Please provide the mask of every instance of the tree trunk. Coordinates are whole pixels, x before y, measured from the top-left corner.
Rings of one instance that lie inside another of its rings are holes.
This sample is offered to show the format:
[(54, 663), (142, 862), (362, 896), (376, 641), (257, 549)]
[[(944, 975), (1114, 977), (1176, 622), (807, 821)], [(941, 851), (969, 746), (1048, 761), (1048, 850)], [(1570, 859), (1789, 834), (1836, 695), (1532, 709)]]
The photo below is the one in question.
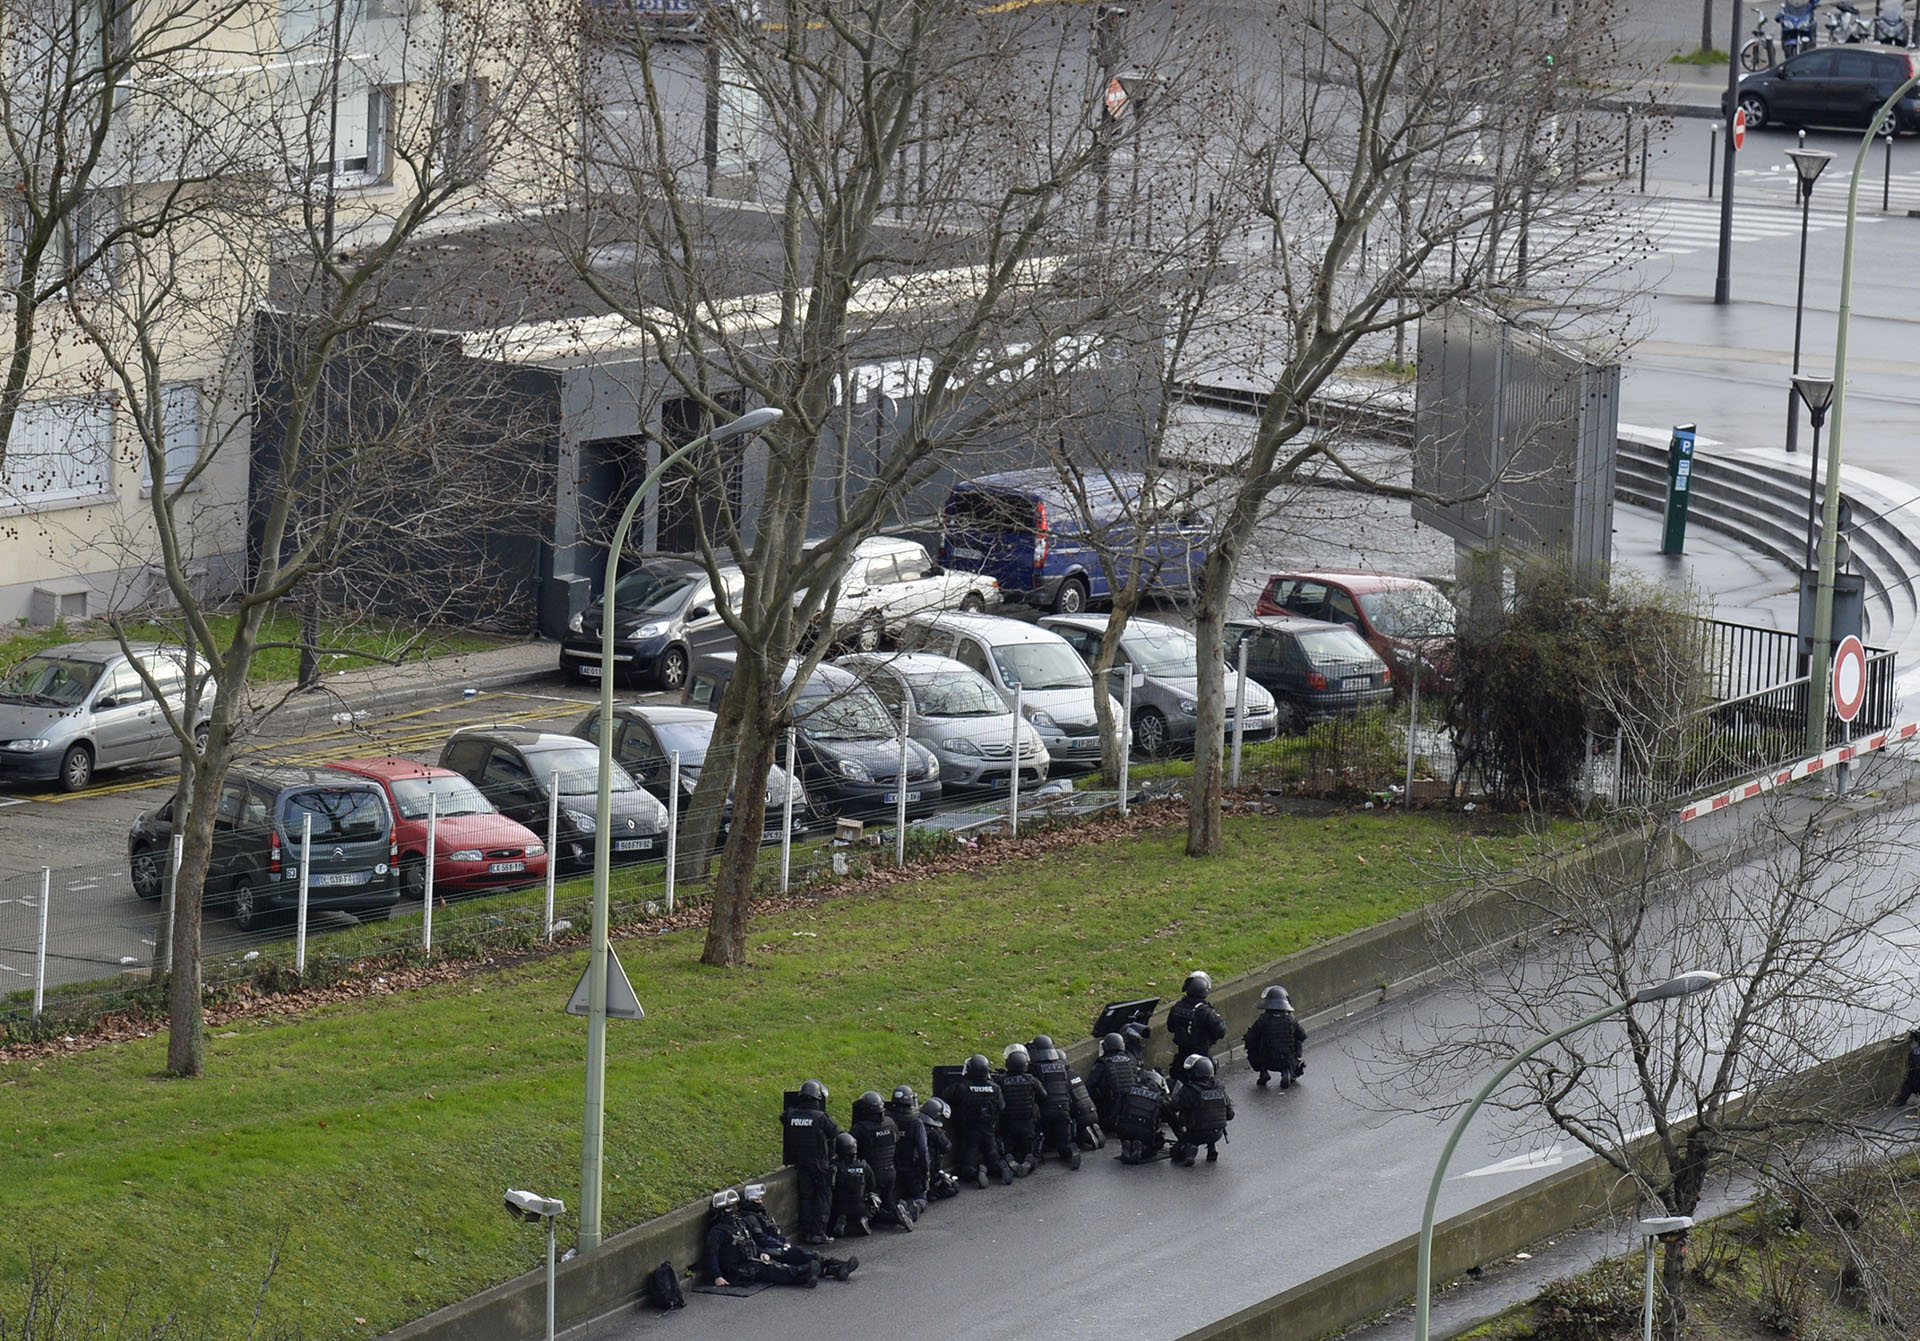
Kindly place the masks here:
[(744, 699), (734, 693), (731, 683), (716, 708), (716, 720), (699, 779), (685, 803), (677, 845), (677, 879), (698, 880), (708, 875), (724, 810), (726, 796), (735, 779), (735, 765), (745, 717)]
[[(1700, 52), (1704, 55), (1712, 51), (1714, 47), (1713, 0), (1702, 0)], [(1730, 60), (1734, 53), (1729, 53)]]
[(1681, 1341), (1686, 1322), (1686, 1247), (1690, 1235), (1683, 1231), (1665, 1241), (1661, 1277), (1664, 1294), (1660, 1315), (1660, 1330), (1665, 1341)]
[(1194, 771), (1189, 790), (1189, 805), (1187, 855), (1194, 858), (1223, 855), (1225, 848), (1222, 815), (1225, 692), (1224, 627), (1236, 547), (1222, 538), (1206, 563), (1204, 588), (1196, 615), (1195, 632), (1199, 653)]
[(1111, 789), (1120, 786), (1120, 757), (1123, 744), (1121, 725), (1115, 718), (1114, 704), (1125, 702), (1118, 680), (1111, 672), (1115, 662), (1119, 642), (1128, 621), (1137, 610), (1141, 594), (1137, 582), (1129, 582), (1113, 594), (1112, 611), (1107, 630), (1102, 637), (1093, 667), (1094, 701), (1097, 728), (1102, 744), (1101, 786)]
[[(180, 870), (174, 880), (173, 922), (170, 931), (172, 955), (169, 977), (169, 1027), (167, 1071), (176, 1077), (191, 1078), (204, 1074), (204, 1034), (201, 994), (201, 929), (206, 879), (209, 872), (218, 787), (230, 759), (231, 745), (210, 743), (208, 760), (197, 771), (184, 829)], [(213, 759), (216, 747), (230, 758)]]
[(740, 746), (735, 753), (733, 818), (714, 881), (712, 910), (701, 962), (718, 967), (738, 967), (744, 963), (753, 892), (766, 809), (765, 795), (778, 737), (773, 709), (778, 686), (764, 655), (750, 655), (741, 649), (735, 681), (728, 687), (727, 698), (740, 700)]

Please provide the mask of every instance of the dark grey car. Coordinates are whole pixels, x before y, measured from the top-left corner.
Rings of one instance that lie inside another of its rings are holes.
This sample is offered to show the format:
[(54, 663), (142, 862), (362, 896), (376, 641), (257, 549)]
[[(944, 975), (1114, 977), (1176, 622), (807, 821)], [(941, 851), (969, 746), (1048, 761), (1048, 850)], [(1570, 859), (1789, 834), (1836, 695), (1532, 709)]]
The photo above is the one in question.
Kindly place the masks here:
[[(701, 562), (680, 556), (648, 555), (624, 564), (616, 586), (614, 611), (613, 669), (619, 681), (650, 682), (668, 691), (682, 690), (697, 659), (733, 648), (734, 637), (719, 612), (714, 585)], [(597, 680), (601, 674), (603, 602), (597, 601), (573, 619), (559, 657), (560, 669), (573, 678)], [(745, 582), (737, 568), (723, 568), (720, 579), (730, 601), (737, 603)]]

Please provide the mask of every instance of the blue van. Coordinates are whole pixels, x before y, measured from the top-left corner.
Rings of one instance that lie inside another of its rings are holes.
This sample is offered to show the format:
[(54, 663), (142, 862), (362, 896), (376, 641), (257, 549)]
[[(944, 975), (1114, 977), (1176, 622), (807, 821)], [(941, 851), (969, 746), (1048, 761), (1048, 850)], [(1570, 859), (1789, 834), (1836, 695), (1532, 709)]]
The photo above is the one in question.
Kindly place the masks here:
[[(1126, 473), (1085, 481), (1086, 508), (1052, 468), (1037, 468), (984, 476), (954, 486), (944, 506), (940, 563), (949, 569), (981, 572), (996, 579), (1005, 599), (1023, 601), (1059, 613), (1080, 613), (1093, 601), (1109, 600), (1113, 587), (1100, 550), (1107, 549), (1115, 562), (1125, 564), (1131, 553), (1133, 516), (1147, 488), (1144, 474)], [(1147, 541), (1148, 589), (1166, 594), (1191, 591), (1201, 579), (1212, 529), (1208, 519), (1195, 508), (1183, 507), (1163, 517)]]

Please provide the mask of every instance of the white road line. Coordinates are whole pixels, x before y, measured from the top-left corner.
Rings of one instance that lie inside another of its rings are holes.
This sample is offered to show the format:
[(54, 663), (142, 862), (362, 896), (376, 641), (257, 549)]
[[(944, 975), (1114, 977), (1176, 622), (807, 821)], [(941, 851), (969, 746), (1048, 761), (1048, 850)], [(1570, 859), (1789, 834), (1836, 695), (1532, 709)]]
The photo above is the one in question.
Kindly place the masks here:
[(1537, 1150), (1455, 1175), (1454, 1178), (1476, 1178), (1557, 1166), (1564, 1162), (1561, 1144), (1557, 1142), (1542, 1150)]

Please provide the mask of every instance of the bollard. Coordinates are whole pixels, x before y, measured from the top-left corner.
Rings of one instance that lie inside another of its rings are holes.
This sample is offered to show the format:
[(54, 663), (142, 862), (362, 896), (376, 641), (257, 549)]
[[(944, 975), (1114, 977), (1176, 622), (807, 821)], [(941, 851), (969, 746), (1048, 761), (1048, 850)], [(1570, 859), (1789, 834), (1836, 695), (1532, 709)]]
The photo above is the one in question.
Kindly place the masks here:
[(1012, 729), (1012, 766), (1010, 770), (1010, 791), (1009, 836), (1017, 838), (1018, 833), (1019, 777), (1019, 762), (1022, 731), (1023, 691), (1021, 686), (1015, 685)]
[(295, 967), (297, 974), (303, 975), (306, 955), (310, 868), (311, 812), (303, 814), (299, 881), (297, 898)]
[(1420, 653), (1414, 652), (1409, 696), (1410, 700), (1407, 753), (1406, 760), (1404, 807), (1411, 809), (1413, 801), (1418, 721), (1418, 700), (1420, 676)]
[(556, 848), (559, 801), (559, 774), (557, 770), (552, 774), (551, 781), (547, 835), (547, 871), (544, 900), (544, 939), (551, 942), (554, 932), (554, 906), (558, 856)]
[(40, 896), (36, 957), (31, 1016), (32, 1021), (37, 1024), (43, 1011), (49, 927), (51, 872), (49, 867), (43, 866)]
[(1237, 649), (1237, 677), (1235, 695), (1235, 710), (1232, 737), (1231, 772), (1231, 788), (1238, 790), (1241, 780), (1242, 751), (1246, 693), (1247, 639), (1242, 638)]
[(423, 911), (422, 950), (430, 954), (432, 947), (432, 932), (433, 900), (437, 859), (437, 793), (429, 792), (429, 809), (423, 877)]
[(680, 784), (681, 752), (676, 749), (670, 753), (668, 820), (666, 843), (666, 862), (664, 880), (664, 894), (666, 910), (670, 916), (674, 911)]
[(1645, 195), (1647, 188), (1650, 130), (1643, 122), (1641, 142), (1639, 181), (1639, 192)]
[(798, 775), (795, 757), (795, 729), (790, 726), (786, 733), (787, 776), (783, 804), (783, 830), (781, 840), (781, 864), (780, 889), (783, 894), (789, 889), (793, 818), (794, 793), (798, 786)]
[(1883, 174), (1883, 193), (1882, 209), (1885, 213), (1890, 207), (1890, 188), (1892, 157), (1894, 142), (1893, 135), (1889, 132), (1884, 138), (1885, 152)]
[(911, 706), (903, 697), (901, 713), (896, 794), (896, 867), (905, 867), (905, 838), (907, 818), (907, 805), (909, 749)]
[(1126, 817), (1129, 812), (1128, 798), (1130, 757), (1131, 753), (1133, 680), (1132, 671), (1128, 667), (1123, 682), (1122, 715), (1122, 727), (1120, 735), (1119, 808), (1122, 817)]

